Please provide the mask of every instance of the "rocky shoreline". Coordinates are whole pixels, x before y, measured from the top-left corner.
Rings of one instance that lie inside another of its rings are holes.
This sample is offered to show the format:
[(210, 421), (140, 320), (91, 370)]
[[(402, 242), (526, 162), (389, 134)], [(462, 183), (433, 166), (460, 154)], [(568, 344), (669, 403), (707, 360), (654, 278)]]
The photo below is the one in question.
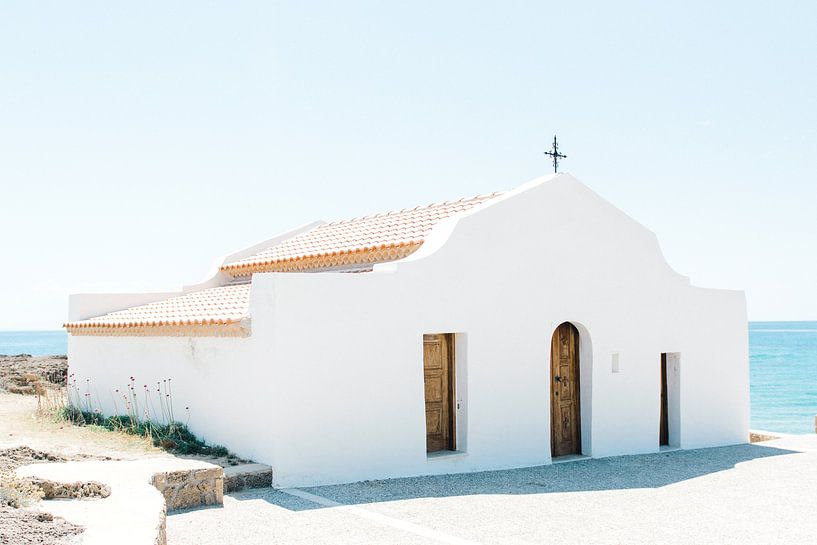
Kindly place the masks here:
[[(0, 544), (30, 545), (49, 543), (58, 544), (74, 542), (83, 531), (82, 527), (42, 511), (20, 507), (40, 497), (52, 498), (85, 496), (90, 497), (103, 497), (111, 492), (98, 483), (78, 483), (74, 486), (44, 481), (20, 480), (13, 476), (14, 469), (22, 465), (87, 458), (82, 456), (66, 457), (34, 450), (26, 446), (0, 450)], [(33, 356), (25, 354), (12, 355), (0, 355), (0, 390), (23, 395), (42, 395), (52, 390), (57, 390), (65, 384), (68, 372), (68, 361), (66, 356)]]
[(26, 354), (0, 355), (0, 389), (12, 393), (28, 395), (42, 395), (48, 389), (56, 389), (65, 385), (68, 373), (68, 357), (63, 355), (47, 356), (33, 356)]

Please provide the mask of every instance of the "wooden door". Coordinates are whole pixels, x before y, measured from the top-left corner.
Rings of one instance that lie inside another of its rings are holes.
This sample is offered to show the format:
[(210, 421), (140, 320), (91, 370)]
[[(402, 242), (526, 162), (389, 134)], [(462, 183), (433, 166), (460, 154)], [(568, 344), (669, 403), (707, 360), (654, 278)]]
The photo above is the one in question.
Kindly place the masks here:
[(667, 354), (662, 352), (661, 356), (660, 373), (661, 378), (660, 389), (660, 419), (659, 442), (660, 445), (669, 445), (668, 414), (667, 380)]
[(454, 432), (453, 389), (454, 382), (453, 361), (453, 334), (426, 334), (424, 338), (424, 369), (427, 442), (427, 452), (433, 452), (443, 450), (455, 450)]
[(551, 357), (551, 440), (552, 456), (556, 457), (571, 454), (581, 454), (580, 413), (579, 338), (578, 330), (570, 323), (565, 322), (558, 327), (552, 336)]

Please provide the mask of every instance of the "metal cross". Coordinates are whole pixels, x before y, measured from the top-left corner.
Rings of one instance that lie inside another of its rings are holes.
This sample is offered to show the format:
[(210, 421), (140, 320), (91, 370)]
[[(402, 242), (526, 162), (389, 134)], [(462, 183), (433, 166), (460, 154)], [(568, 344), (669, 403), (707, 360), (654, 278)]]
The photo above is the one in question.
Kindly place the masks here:
[(554, 173), (558, 172), (558, 167), (559, 159), (567, 158), (567, 156), (560, 153), (558, 149), (558, 145), (557, 140), (555, 134), (554, 136), (552, 150), (544, 152), (544, 154), (552, 158), (553, 162), (554, 169)]

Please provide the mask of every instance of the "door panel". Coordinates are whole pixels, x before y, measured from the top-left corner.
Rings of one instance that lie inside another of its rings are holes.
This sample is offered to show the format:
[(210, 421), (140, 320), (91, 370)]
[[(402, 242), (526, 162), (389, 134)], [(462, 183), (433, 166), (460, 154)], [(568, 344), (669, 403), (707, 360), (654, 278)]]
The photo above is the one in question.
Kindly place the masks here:
[(664, 446), (669, 444), (668, 408), (667, 385), (667, 353), (661, 353), (660, 378), (661, 382), (660, 389), (660, 418), (659, 441), (659, 445)]
[(424, 368), (427, 452), (433, 452), (441, 450), (454, 450), (453, 389), (453, 334), (435, 334), (433, 335), (424, 335)]
[(560, 325), (553, 334), (551, 350), (551, 448), (553, 457), (571, 454), (581, 454), (580, 412), (579, 349), (579, 332), (572, 324), (566, 322)]

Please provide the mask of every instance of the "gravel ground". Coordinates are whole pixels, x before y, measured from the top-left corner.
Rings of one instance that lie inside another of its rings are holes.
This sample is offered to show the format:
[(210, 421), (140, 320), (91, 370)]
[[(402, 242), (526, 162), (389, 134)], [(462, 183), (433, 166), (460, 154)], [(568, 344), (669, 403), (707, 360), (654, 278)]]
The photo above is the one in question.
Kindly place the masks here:
[(60, 518), (43, 513), (22, 509), (0, 507), (0, 545), (57, 545), (79, 543), (79, 536), (83, 529)]
[(240, 492), (225, 498), (224, 508), (177, 513), (168, 517), (168, 545), (232, 543), (236, 545), (276, 544), (453, 543), (511, 544), (548, 543), (591, 545), (652, 544), (813, 544), (817, 530), (817, 435), (788, 437), (760, 444), (579, 461), (526, 469), (369, 482), (287, 491), (269, 489)]

